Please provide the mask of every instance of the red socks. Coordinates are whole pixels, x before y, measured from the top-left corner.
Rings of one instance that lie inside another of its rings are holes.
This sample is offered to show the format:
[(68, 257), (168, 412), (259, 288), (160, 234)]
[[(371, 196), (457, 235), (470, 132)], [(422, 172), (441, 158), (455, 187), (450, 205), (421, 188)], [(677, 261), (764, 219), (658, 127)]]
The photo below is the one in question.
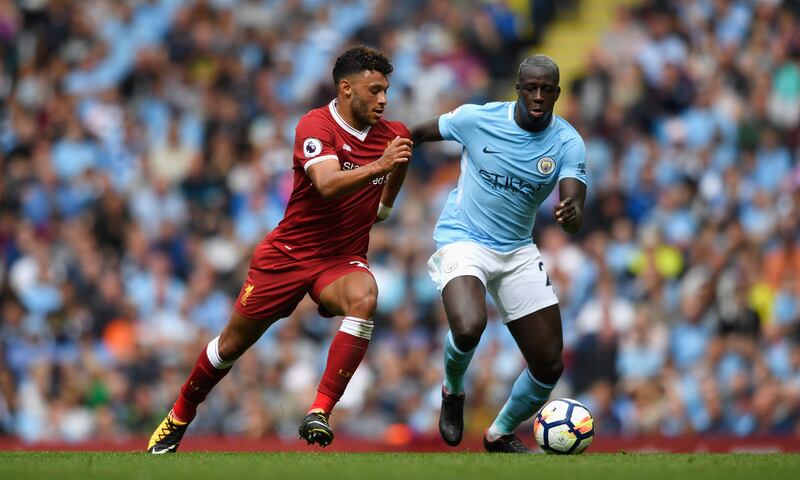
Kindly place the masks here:
[(181, 389), (179, 397), (173, 406), (173, 414), (179, 420), (185, 422), (191, 422), (196, 414), (197, 406), (204, 401), (207, 395), (214, 386), (230, 371), (233, 361), (225, 362), (219, 358), (217, 346), (219, 337), (215, 337), (208, 345), (206, 349), (201, 352), (195, 365)]
[(353, 317), (345, 317), (339, 331), (335, 336), (329, 349), (326, 368), (318, 389), (318, 393), (310, 411), (323, 411), (326, 415), (330, 413), (343, 394), (350, 379), (363, 359), (367, 350), (373, 327), (372, 321), (360, 319)]
[[(339, 331), (335, 336), (329, 350), (326, 368), (319, 386), (317, 396), (310, 409), (329, 414), (343, 394), (350, 379), (365, 356), (374, 322), (353, 317), (345, 317)], [(201, 352), (194, 367), (181, 389), (180, 394), (172, 409), (174, 415), (179, 421), (190, 422), (195, 416), (198, 405), (203, 402), (213, 387), (230, 371), (233, 361), (223, 361), (218, 354), (218, 336), (210, 342), (205, 350)]]

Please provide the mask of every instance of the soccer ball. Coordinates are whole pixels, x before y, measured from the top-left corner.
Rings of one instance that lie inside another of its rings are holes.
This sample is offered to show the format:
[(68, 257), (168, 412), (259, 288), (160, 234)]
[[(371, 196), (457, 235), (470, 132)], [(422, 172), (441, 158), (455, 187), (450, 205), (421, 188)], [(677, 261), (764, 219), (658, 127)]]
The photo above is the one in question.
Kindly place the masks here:
[(547, 403), (535, 415), (533, 424), (534, 436), (537, 443), (545, 452), (557, 454), (578, 454), (584, 451), (592, 442), (594, 434), (593, 418), (586, 407), (579, 402), (568, 398), (560, 398)]

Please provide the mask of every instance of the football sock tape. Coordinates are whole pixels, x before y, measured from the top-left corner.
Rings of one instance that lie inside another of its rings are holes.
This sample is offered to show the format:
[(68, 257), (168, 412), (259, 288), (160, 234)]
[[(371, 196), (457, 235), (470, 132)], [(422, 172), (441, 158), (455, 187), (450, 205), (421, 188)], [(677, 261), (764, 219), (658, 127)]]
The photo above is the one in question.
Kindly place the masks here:
[(368, 340), (370, 339), (374, 326), (373, 322), (370, 320), (366, 320), (355, 317), (348, 317), (343, 318), (340, 331), (347, 333), (354, 336)]
[(207, 356), (211, 365), (215, 368), (220, 370), (225, 369), (231, 366), (235, 363), (235, 360), (227, 361), (223, 361), (219, 355), (218, 345), (219, 339), (219, 335), (209, 342), (206, 351)]

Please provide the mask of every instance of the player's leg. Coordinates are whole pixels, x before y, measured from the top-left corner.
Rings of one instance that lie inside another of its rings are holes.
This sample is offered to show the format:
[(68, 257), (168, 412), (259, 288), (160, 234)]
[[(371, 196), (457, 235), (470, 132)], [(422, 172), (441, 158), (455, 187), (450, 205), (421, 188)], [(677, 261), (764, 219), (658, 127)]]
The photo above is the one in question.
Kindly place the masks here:
[(520, 424), (531, 417), (545, 403), (563, 371), (561, 318), (558, 305), (553, 305), (508, 323), (508, 328), (522, 352), (528, 367), (519, 375), (512, 388), (511, 395), (486, 433), (487, 444), (494, 441), (496, 447), (502, 443), (514, 441), (513, 433)]
[[(350, 269), (340, 272), (340, 276), (322, 288), (317, 296), (320, 306), (333, 315), (341, 315), (345, 317), (329, 348), (326, 367), (319, 385), (316, 397), (299, 430), (299, 435), (309, 443), (316, 443), (324, 447), (333, 442), (333, 432), (328, 423), (328, 418), (335, 405), (344, 393), (350, 379), (365, 356), (373, 328), (372, 318), (375, 312), (377, 297), (377, 285), (373, 277), (366, 268)], [(329, 280), (337, 272), (327, 272), (319, 282), (327, 284), (326, 275)]]
[(508, 255), (506, 262), (506, 273), (498, 277), (491, 290), (505, 322), (521, 351), (528, 366), (517, 379), (512, 388), (511, 395), (486, 433), (484, 443), (487, 450), (518, 453), (528, 451), (514, 435), (514, 431), (520, 423), (531, 417), (545, 402), (564, 369), (561, 354), (563, 344), (560, 313), (555, 295), (535, 245)]
[(439, 427), (440, 434), (448, 445), (455, 446), (459, 444), (463, 435), (463, 410), (465, 398), (463, 378), (487, 323), (487, 315), (485, 299), (485, 288), (483, 282), (475, 276), (466, 275), (454, 278), (447, 283), (442, 292), (443, 302), (450, 329), (446, 336), (443, 347), (444, 367), (444, 380), (442, 390), (442, 403), (440, 412)]
[(218, 337), (211, 340), (205, 349), (201, 351), (195, 366), (181, 389), (179, 397), (173, 407), (173, 413), (176, 418), (186, 422), (190, 421), (195, 417), (197, 406), (204, 401), (209, 392), (230, 370), (235, 361), (261, 337), (268, 327), (281, 317), (273, 317), (266, 320), (257, 320), (245, 317), (234, 310), (231, 315), (230, 320)]
[(428, 263), (428, 270), (431, 278), (441, 293), (450, 329), (446, 336), (443, 348), (445, 378), (442, 389), (442, 404), (439, 421), (439, 430), (442, 437), (448, 445), (454, 446), (459, 444), (463, 435), (463, 410), (465, 399), (463, 381), (464, 375), (487, 323), (487, 316), (485, 299), (487, 278), (497, 265), (496, 253), (472, 242), (455, 242), (444, 246), (432, 255)]
[(210, 391), (230, 370), (232, 365), (251, 345), (257, 341), (268, 327), (277, 320), (290, 314), (306, 293), (309, 282), (304, 263), (294, 261), (269, 244), (265, 243), (256, 248), (247, 278), (234, 304), (234, 309), (227, 324), (219, 336), (214, 339), (201, 351), (191, 372), (182, 387), (179, 396), (172, 409), (153, 434), (148, 446), (150, 453), (166, 453), (176, 451), (187, 426), (195, 416), (198, 405), (203, 402)]
[(198, 405), (203, 402), (213, 387), (227, 375), (235, 361), (254, 343), (259, 339), (266, 329), (280, 317), (275, 317), (262, 321), (245, 317), (234, 310), (231, 315), (228, 323), (219, 336), (212, 339), (200, 353), (192, 370), (181, 388), (179, 395), (171, 410), (152, 435), (148, 445), (148, 452), (155, 454), (175, 453), (190, 422), (194, 419)]

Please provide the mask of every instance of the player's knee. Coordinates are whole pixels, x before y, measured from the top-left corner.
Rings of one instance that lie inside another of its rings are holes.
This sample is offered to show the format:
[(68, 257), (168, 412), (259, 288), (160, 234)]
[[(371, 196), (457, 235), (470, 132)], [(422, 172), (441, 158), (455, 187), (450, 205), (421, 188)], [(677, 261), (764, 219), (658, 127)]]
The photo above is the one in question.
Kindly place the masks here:
[(563, 372), (564, 366), (560, 353), (558, 356), (551, 361), (540, 363), (536, 365), (528, 365), (535, 378), (545, 383), (554, 384), (559, 380)]
[(451, 318), (451, 329), (453, 336), (453, 341), (460, 350), (467, 351), (474, 349), (478, 344), (482, 334), (486, 326), (486, 320), (475, 316), (465, 315), (463, 316), (456, 316), (456, 318)]
[(220, 358), (225, 361), (233, 361), (239, 358), (250, 347), (250, 342), (247, 341), (242, 337), (234, 335), (224, 335), (220, 335), (218, 346), (218, 353)]
[(368, 291), (345, 299), (345, 304), (343, 310), (346, 316), (351, 316), (364, 319), (369, 319), (373, 317), (377, 307), (377, 294), (374, 292)]

